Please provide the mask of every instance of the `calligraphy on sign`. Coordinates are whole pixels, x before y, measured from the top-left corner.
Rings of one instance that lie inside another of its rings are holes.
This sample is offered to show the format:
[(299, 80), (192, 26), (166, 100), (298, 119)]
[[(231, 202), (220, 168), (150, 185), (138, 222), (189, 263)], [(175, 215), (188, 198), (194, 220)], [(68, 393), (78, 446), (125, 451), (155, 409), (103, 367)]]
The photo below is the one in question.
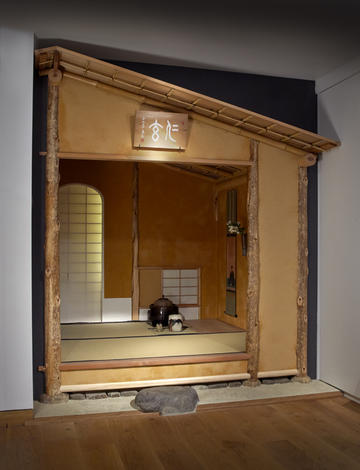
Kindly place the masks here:
[(186, 148), (187, 138), (188, 118), (188, 114), (148, 111), (137, 111), (135, 121), (134, 146), (140, 148), (173, 149), (182, 150)]

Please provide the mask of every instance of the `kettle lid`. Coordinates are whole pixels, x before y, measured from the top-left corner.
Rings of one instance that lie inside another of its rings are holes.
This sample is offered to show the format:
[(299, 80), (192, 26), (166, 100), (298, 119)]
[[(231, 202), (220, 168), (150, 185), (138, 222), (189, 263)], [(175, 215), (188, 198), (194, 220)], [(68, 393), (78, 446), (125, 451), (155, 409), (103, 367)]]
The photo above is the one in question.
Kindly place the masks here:
[(157, 299), (150, 307), (173, 307), (174, 305), (172, 301), (163, 295), (162, 297)]

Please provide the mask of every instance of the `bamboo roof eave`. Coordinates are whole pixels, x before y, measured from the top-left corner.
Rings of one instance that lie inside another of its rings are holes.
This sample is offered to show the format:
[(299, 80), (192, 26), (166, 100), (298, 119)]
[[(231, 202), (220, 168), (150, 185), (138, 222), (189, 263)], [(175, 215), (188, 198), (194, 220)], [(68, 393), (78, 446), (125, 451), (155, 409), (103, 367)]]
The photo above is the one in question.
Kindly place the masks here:
[(59, 66), (63, 71), (90, 81), (94, 81), (137, 95), (145, 100), (153, 100), (170, 107), (175, 107), (192, 115), (227, 127), (244, 135), (258, 137), (259, 141), (268, 141), (291, 151), (317, 154), (331, 149), (340, 145), (340, 143), (316, 134), (236, 106), (165, 82), (100, 60), (56, 46), (35, 51), (35, 65), (41, 74), (46, 74), (53, 66), (55, 52), (59, 52)]

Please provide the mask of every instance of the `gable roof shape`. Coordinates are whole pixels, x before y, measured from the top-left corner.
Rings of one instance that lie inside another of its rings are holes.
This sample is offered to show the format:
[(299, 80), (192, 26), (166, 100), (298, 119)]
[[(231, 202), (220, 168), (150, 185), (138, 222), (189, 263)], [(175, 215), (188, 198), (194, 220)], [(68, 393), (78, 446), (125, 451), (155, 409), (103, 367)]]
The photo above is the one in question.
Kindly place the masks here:
[(66, 73), (79, 76), (85, 79), (93, 80), (164, 104), (170, 107), (216, 121), (236, 130), (239, 134), (250, 133), (253, 137), (266, 138), (278, 143), (309, 153), (320, 153), (332, 149), (341, 143), (308, 131), (219, 100), (130, 70), (122, 67), (69, 50), (56, 46), (35, 51), (35, 65), (41, 74), (46, 74), (53, 67), (55, 53), (59, 53), (59, 66)]

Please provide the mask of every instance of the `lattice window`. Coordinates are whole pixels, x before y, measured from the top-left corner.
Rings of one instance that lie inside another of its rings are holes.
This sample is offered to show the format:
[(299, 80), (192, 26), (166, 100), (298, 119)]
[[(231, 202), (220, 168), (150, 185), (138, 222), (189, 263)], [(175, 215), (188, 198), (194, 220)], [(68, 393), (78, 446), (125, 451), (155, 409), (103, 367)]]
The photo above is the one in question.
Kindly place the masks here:
[(79, 184), (69, 184), (61, 187), (59, 193), (60, 233), (60, 281), (61, 303), (61, 322), (92, 322), (101, 321), (103, 272), (103, 206), (101, 194), (96, 190), (88, 186)]
[(162, 294), (171, 300), (176, 304), (183, 307), (194, 306), (199, 306), (200, 302), (199, 289), (200, 285), (199, 278), (199, 269), (162, 269)]

